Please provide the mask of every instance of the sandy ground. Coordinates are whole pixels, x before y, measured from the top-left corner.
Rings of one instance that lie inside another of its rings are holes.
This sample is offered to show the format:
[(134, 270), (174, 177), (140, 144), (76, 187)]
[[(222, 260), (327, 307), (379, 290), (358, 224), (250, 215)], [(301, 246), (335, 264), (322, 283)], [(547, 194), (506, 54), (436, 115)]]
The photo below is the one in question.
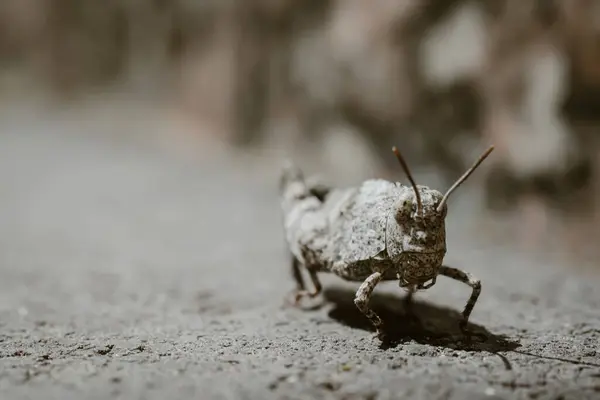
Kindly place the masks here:
[[(195, 158), (132, 141), (103, 138), (84, 121), (66, 124), (52, 119), (40, 124), (4, 121), (0, 138), (0, 399), (165, 399), (297, 399), (302, 398), (361, 399), (573, 399), (600, 398), (600, 276), (591, 274), (583, 275), (568, 266), (545, 262), (500, 246), (481, 233), (481, 224), (465, 218), (474, 206), (454, 198), (448, 222), (448, 263), (465, 269), (482, 279), (483, 291), (472, 317), (472, 329), (488, 333), (487, 343), (467, 343), (457, 329), (458, 316), (470, 293), (467, 286), (445, 279), (417, 296), (419, 323), (407, 320), (402, 303), (403, 292), (392, 283), (378, 287), (373, 304), (390, 326), (395, 343), (382, 349), (368, 324), (352, 304), (356, 286), (327, 276), (323, 279), (326, 289), (320, 306), (308, 311), (286, 308), (283, 299), (293, 286), (282, 235), (276, 192), (277, 170), (268, 158), (242, 157), (206, 148)], [(113, 117), (108, 112), (102, 122), (111, 127)]]

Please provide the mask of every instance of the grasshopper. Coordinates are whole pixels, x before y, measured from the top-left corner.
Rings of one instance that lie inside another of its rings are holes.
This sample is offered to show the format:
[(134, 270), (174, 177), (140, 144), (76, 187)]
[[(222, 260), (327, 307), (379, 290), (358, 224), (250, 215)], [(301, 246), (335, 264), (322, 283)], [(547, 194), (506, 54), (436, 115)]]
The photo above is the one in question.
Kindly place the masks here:
[[(408, 302), (417, 290), (430, 289), (435, 283), (439, 274), (465, 283), (473, 289), (465, 307), (459, 325), (463, 334), (468, 334), (466, 327), (471, 313), (481, 292), (480, 280), (459, 269), (444, 265), (443, 261), (447, 250), (445, 222), (448, 198), (475, 170), (493, 150), (492, 146), (443, 194), (426, 186), (416, 184), (403, 157), (396, 147), (392, 149), (411, 185), (379, 179), (368, 179), (356, 187), (338, 188), (307, 183), (301, 170), (288, 161), (283, 170), (279, 184), (284, 230), (289, 251), (291, 255), (292, 272), (297, 284), (294, 293), (295, 306), (304, 297), (314, 298), (322, 292), (322, 286), (317, 273), (332, 273), (347, 281), (361, 282), (354, 299), (355, 305), (372, 323), (380, 340), (385, 340), (384, 322), (368, 305), (374, 289), (380, 282), (396, 280), (407, 293)], [(302, 267), (306, 270), (314, 286), (313, 290), (307, 290), (301, 274)]]

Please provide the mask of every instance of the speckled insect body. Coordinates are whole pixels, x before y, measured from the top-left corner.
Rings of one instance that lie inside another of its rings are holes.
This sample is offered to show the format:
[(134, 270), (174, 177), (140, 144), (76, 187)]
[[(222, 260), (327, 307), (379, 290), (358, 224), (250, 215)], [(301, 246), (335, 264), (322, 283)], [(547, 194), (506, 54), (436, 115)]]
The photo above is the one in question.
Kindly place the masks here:
[[(445, 223), (448, 197), (475, 169), (492, 151), (491, 147), (445, 194), (426, 186), (416, 185), (401, 155), (395, 147), (393, 150), (410, 181), (411, 186), (379, 179), (368, 180), (356, 187), (344, 188), (333, 188), (307, 183), (301, 171), (291, 164), (287, 165), (281, 177), (280, 186), (284, 229), (292, 260), (292, 270), (297, 283), (295, 294), (295, 305), (305, 296), (315, 297), (321, 293), (322, 287), (317, 273), (332, 273), (348, 281), (362, 282), (355, 295), (355, 305), (372, 322), (380, 339), (385, 337), (383, 322), (369, 306), (370, 295), (380, 281), (398, 280), (400, 287), (408, 291), (408, 299), (417, 290), (428, 289), (434, 285), (439, 274), (464, 282), (472, 287), (472, 293), (464, 310), (460, 327), (465, 332), (468, 319), (480, 293), (480, 282), (468, 273), (443, 265), (446, 252), (446, 234)], [(308, 272), (314, 287), (312, 291), (306, 290), (301, 273), (302, 267)]]

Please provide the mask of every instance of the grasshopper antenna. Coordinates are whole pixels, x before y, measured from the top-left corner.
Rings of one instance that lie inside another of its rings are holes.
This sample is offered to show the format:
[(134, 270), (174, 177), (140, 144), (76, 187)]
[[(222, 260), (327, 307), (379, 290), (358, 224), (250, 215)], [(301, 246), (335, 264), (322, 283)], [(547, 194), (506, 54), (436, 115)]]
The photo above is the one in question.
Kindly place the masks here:
[(451, 193), (459, 187), (475, 170), (489, 155), (494, 149), (494, 146), (490, 146), (479, 158), (463, 175), (459, 178), (445, 194), (437, 207), (437, 211), (440, 212), (447, 201)]
[(418, 207), (417, 210), (417, 214), (422, 214), (422, 204), (420, 194), (416, 184), (404, 159), (398, 149), (394, 145), (392, 149), (403, 169), (406, 175), (411, 183), (415, 193), (417, 199), (417, 203)]

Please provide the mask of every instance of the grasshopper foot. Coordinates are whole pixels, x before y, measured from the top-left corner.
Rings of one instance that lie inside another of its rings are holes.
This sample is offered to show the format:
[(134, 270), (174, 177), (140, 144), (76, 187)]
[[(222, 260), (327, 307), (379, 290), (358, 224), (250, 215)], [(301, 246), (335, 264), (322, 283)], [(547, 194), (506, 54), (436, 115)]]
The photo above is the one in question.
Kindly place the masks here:
[(388, 336), (383, 328), (382, 324), (381, 326), (377, 327), (376, 330), (375, 334), (373, 336), (374, 339), (378, 339), (379, 341), (383, 343), (387, 343), (388, 341)]
[(295, 291), (292, 291), (291, 295), (287, 297), (288, 301), (292, 306), (296, 307), (300, 307), (302, 299), (306, 298), (313, 299), (317, 297), (320, 293), (320, 289), (319, 291), (297, 290), (293, 290)]
[(467, 340), (470, 341), (474, 338), (481, 342), (485, 342), (488, 339), (486, 335), (482, 333), (470, 331), (467, 327), (467, 321), (462, 319), (459, 323), (459, 327), (463, 335), (466, 336)]
[(305, 297), (307, 297), (312, 298), (311, 293), (305, 290), (292, 290), (284, 299), (286, 304), (291, 306), (294, 307), (300, 307), (301, 300)]
[(295, 289), (289, 292), (284, 298), (284, 304), (287, 306), (293, 307), (297, 307), (299, 303), (299, 299), (298, 301), (297, 296), (299, 290)]
[(294, 303), (293, 301), (294, 306), (299, 306), (301, 300), (305, 297), (307, 297), (312, 298), (311, 293), (305, 290), (299, 290), (301, 291), (296, 291), (294, 297)]
[(302, 304), (301, 300), (306, 297), (313, 298), (317, 296), (312, 296), (312, 293), (306, 293), (306, 291), (301, 291), (304, 293), (301, 293), (297, 290), (292, 290), (284, 299), (284, 307), (291, 307), (300, 309), (305, 310), (317, 310), (323, 306), (323, 302), (318, 302), (315, 304), (308, 304), (310, 305)]
[(303, 297), (307, 297), (312, 299), (320, 295), (322, 291), (322, 286), (319, 279), (318, 280), (317, 272), (309, 268), (308, 272), (314, 287), (312, 291), (301, 289), (296, 291), (295, 296), (294, 305), (298, 305), (300, 301)]

